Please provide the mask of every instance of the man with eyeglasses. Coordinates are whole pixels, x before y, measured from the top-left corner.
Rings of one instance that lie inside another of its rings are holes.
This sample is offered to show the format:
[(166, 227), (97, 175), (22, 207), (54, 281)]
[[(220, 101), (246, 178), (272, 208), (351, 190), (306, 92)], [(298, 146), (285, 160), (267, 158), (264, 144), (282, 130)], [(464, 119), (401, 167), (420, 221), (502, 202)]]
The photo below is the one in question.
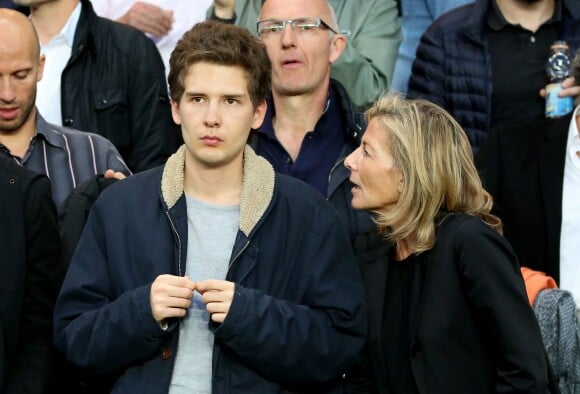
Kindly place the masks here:
[(362, 114), (356, 112), (342, 84), (330, 78), (331, 66), (345, 53), (346, 39), (339, 31), (333, 9), (326, 0), (269, 0), (264, 3), (257, 26), (258, 35), (265, 45), (272, 64), (272, 91), (268, 99), (267, 113), (261, 127), (250, 134), (250, 145), (271, 163), (277, 172), (293, 176), (311, 185), (330, 201), (340, 214), (353, 242), (359, 234), (375, 229), (369, 213), (353, 210), (350, 204), (352, 186), (348, 179), (349, 175), (342, 163), (343, 159), (360, 144), (361, 135), (366, 126)]
[[(375, 101), (381, 92), (388, 90), (391, 84), (401, 37), (401, 30), (397, 14), (396, 2), (392, 0), (329, 0), (328, 2), (335, 10), (338, 23), (335, 30), (347, 36), (344, 52), (338, 60), (333, 64), (331, 72), (332, 78), (338, 80), (346, 89), (357, 108), (366, 108)], [(213, 4), (208, 10), (206, 18), (236, 24), (247, 28), (252, 32), (256, 32), (255, 28), (261, 8), (266, 0), (213, 0)]]

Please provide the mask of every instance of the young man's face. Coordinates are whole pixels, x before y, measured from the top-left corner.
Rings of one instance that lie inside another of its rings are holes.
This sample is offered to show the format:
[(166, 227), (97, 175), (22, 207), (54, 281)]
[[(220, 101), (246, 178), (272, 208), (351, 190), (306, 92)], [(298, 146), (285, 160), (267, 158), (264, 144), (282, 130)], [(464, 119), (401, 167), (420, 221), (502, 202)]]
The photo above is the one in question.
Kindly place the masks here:
[(262, 123), (266, 108), (265, 101), (256, 107), (252, 104), (248, 90), (248, 83), (246, 73), (241, 67), (220, 65), (201, 62), (190, 66), (184, 79), (184, 92), (179, 103), (172, 102), (172, 112), (174, 121), (181, 126), (184, 141), (187, 147), (186, 164), (193, 167), (212, 169), (242, 166), (243, 151), (251, 128), (258, 128)]

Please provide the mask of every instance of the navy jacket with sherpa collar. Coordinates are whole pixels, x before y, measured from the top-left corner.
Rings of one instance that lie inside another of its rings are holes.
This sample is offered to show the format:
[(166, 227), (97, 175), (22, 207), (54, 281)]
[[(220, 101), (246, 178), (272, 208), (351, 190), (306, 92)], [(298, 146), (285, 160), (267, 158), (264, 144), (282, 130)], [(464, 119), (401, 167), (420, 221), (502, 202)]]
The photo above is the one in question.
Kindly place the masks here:
[[(276, 174), (268, 163), (247, 147), (244, 156), (244, 173), (240, 210), (240, 228), (232, 251), (227, 280), (237, 283), (231, 308), (223, 324), (209, 324), (215, 335), (213, 354), (213, 393), (341, 392), (340, 376), (357, 357), (364, 344), (366, 333), (366, 317), (363, 287), (347, 234), (332, 206), (316, 191), (298, 180)], [(183, 146), (164, 166), (132, 176), (107, 188), (93, 207), (60, 294), (55, 313), (55, 343), (72, 362), (96, 374), (118, 374), (113, 393), (167, 393), (176, 353), (188, 349), (177, 349), (179, 320), (171, 321), (165, 332), (153, 318), (149, 298), (151, 283), (160, 274), (184, 275), (187, 245), (187, 213), (183, 190), (185, 150)]]

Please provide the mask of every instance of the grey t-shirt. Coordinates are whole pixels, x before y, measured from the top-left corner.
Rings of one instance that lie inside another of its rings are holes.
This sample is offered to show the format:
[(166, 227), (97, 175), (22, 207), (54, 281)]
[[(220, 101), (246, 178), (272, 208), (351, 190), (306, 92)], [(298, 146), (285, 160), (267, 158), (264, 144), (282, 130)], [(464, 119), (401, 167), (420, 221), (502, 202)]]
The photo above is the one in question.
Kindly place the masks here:
[[(188, 236), (186, 267), (185, 275), (195, 282), (207, 279), (225, 280), (236, 235), (239, 228), (239, 205), (232, 206), (216, 205), (209, 204), (187, 196)], [(209, 315), (199, 293), (195, 292), (192, 304), (186, 316), (180, 322), (177, 353), (169, 391), (170, 394), (192, 394), (211, 393), (212, 367), (212, 352), (214, 337), (208, 327)]]

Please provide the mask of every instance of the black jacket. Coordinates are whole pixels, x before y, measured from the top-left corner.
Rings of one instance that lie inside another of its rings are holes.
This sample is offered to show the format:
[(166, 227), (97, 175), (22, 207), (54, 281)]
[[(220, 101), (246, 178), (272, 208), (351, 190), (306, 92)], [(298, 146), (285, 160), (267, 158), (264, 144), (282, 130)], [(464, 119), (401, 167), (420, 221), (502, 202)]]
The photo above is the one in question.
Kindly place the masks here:
[(529, 124), (515, 125), (506, 129), (493, 130), (476, 156), (475, 160), (485, 187), (493, 197), (495, 213), (502, 219), (504, 226), (504, 234), (513, 246), (522, 266), (545, 272), (559, 283), (560, 236), (562, 213), (562, 193), (567, 139), (572, 114), (556, 119), (547, 119)]
[(131, 27), (99, 17), (95, 13), (89, 0), (81, 0), (82, 10), (75, 34), (71, 56), (62, 74), (61, 83), (61, 105), (63, 126), (96, 133), (108, 138), (117, 148), (132, 171), (137, 172), (163, 163), (167, 157), (175, 151), (179, 144), (180, 138), (179, 130), (172, 119), (163, 64), (155, 44), (142, 33)]
[[(528, 302), (518, 264), (510, 246), (503, 237), (476, 218), (465, 214), (454, 214), (447, 216), (437, 230), (437, 239), (433, 248), (418, 255), (419, 269), (415, 270), (410, 297), (411, 344), (409, 351), (412, 373), (419, 393), (442, 394), (547, 393), (548, 373), (542, 340), (536, 319)], [(388, 394), (383, 353), (383, 309), (387, 280), (389, 248), (385, 246), (381, 259), (371, 258), (359, 261), (367, 292), (369, 320), (369, 335), (367, 349), (367, 363), (348, 376), (352, 393), (375, 393)]]
[(59, 225), (62, 241), (62, 261), (67, 268), (69, 265), (77, 244), (87, 220), (91, 207), (104, 189), (117, 181), (117, 178), (106, 178), (102, 176), (97, 176), (78, 185), (63, 203), (61, 209), (59, 220)]
[(53, 308), (61, 278), (59, 264), (60, 248), (56, 212), (51, 195), (50, 181), (44, 175), (36, 174), (15, 164), (5, 157), (0, 157), (0, 259), (0, 393), (48, 393), (50, 378)]

